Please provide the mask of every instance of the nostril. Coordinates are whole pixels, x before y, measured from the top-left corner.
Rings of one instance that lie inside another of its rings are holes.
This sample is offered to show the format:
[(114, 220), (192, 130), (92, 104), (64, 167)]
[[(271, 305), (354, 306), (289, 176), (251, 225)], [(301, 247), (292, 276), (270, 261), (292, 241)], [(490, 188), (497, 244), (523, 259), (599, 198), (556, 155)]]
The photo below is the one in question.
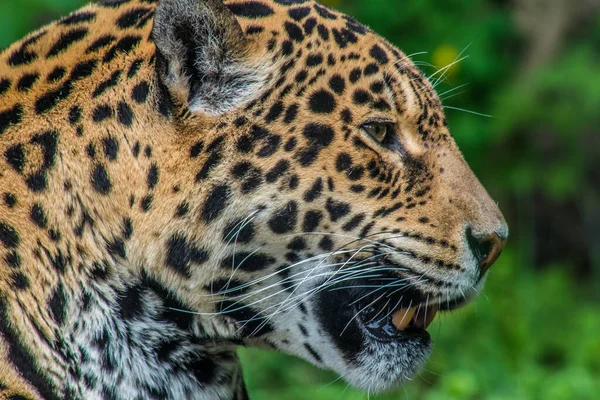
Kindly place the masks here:
[(477, 262), (480, 266), (487, 260), (494, 246), (493, 241), (489, 238), (477, 238), (473, 233), (471, 228), (467, 228), (466, 233), (467, 240), (469, 247), (475, 258)]
[(501, 232), (483, 236), (478, 236), (474, 234), (471, 228), (467, 228), (466, 235), (468, 244), (478, 264), (480, 271), (480, 277), (482, 277), (485, 273), (494, 263), (500, 255), (506, 243), (507, 233)]

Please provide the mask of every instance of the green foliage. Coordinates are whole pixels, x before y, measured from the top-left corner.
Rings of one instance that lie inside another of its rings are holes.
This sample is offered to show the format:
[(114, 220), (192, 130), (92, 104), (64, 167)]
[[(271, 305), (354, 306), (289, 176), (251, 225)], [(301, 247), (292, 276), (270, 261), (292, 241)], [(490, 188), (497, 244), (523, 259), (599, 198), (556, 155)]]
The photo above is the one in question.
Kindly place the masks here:
[[(596, 133), (600, 122), (600, 57), (600, 16), (590, 13), (583, 22), (574, 23), (573, 33), (563, 38), (556, 54), (541, 66), (527, 72), (523, 66), (530, 50), (526, 35), (517, 28), (514, 7), (506, 0), (321, 0), (326, 4), (337, 7), (373, 28), (412, 57), (428, 76), (432, 76), (445, 105), (494, 116), (489, 118), (453, 109), (446, 110), (451, 130), (471, 167), (506, 212), (513, 233), (507, 250), (493, 269), (484, 295), (467, 309), (438, 317), (430, 330), (437, 345), (425, 372), (394, 393), (375, 397), (381, 399), (452, 400), (456, 399), (525, 400), (597, 399), (600, 388), (600, 265), (600, 211), (600, 193), (596, 184), (600, 181), (600, 136)], [(321, 371), (296, 358), (258, 350), (240, 350), (252, 399), (363, 400), (368, 395), (350, 388), (333, 373)], [(25, 35), (29, 31), (84, 4), (82, 0), (0, 0), (0, 49)], [(573, 232), (563, 222), (575, 223), (575, 227), (588, 247), (576, 247), (571, 254), (590, 251), (591, 266), (582, 266), (565, 255), (543, 268), (533, 255), (547, 252), (570, 237), (547, 231), (536, 237), (540, 222), (560, 217), (556, 212), (539, 215), (533, 212), (543, 203), (573, 204), (581, 221), (568, 214), (561, 219), (560, 231)], [(437, 71), (466, 55), (470, 57), (442, 72)], [(539, 245), (545, 236), (553, 237), (548, 246)]]

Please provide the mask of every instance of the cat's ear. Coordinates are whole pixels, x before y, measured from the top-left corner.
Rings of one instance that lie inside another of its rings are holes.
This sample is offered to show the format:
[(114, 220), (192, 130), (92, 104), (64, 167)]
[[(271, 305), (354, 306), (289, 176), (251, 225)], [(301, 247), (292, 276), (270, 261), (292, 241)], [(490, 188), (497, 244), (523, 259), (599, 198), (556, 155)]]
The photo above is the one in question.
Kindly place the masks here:
[(159, 76), (174, 96), (186, 101), (191, 111), (215, 116), (223, 114), (238, 108), (258, 97), (267, 80), (268, 68), (256, 53), (256, 47), (245, 35), (237, 20), (221, 0), (161, 0), (157, 6), (153, 31), (153, 36), (158, 52), (158, 60), (157, 65)]

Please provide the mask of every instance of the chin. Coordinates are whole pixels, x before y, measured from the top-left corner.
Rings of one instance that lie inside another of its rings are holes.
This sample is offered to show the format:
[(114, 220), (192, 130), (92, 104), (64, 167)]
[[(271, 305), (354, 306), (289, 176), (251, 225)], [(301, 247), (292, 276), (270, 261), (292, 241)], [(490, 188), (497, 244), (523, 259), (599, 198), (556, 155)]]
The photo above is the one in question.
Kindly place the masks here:
[[(353, 386), (371, 393), (379, 393), (394, 389), (411, 379), (422, 370), (433, 348), (433, 342), (427, 330), (439, 310), (449, 311), (462, 306), (467, 302), (453, 302), (443, 303), (429, 302), (429, 297), (417, 291), (405, 291), (401, 293), (401, 300), (381, 304), (368, 297), (363, 299), (360, 292), (352, 291), (333, 291), (321, 292), (312, 307), (325, 338), (320, 349), (329, 356), (324, 358), (326, 366), (339, 374)], [(322, 350), (329, 346), (329, 351)]]
[(405, 381), (410, 380), (422, 370), (432, 350), (433, 343), (426, 331), (407, 332), (404, 338), (400, 338), (394, 341), (384, 342), (372, 339), (367, 343), (363, 352), (356, 357), (354, 367), (345, 371), (339, 371), (345, 380), (352, 385), (369, 393), (379, 393), (392, 390), (402, 385)]

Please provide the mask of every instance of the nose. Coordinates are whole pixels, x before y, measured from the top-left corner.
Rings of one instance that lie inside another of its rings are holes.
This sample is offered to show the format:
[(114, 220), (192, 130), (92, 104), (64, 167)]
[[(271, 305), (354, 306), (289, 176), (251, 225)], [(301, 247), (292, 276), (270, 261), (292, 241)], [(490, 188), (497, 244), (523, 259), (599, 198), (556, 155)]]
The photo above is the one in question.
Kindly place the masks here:
[(475, 235), (470, 227), (466, 232), (467, 239), (469, 246), (477, 261), (480, 269), (480, 276), (483, 276), (488, 269), (493, 265), (500, 255), (505, 246), (508, 236), (505, 232), (482, 235)]

